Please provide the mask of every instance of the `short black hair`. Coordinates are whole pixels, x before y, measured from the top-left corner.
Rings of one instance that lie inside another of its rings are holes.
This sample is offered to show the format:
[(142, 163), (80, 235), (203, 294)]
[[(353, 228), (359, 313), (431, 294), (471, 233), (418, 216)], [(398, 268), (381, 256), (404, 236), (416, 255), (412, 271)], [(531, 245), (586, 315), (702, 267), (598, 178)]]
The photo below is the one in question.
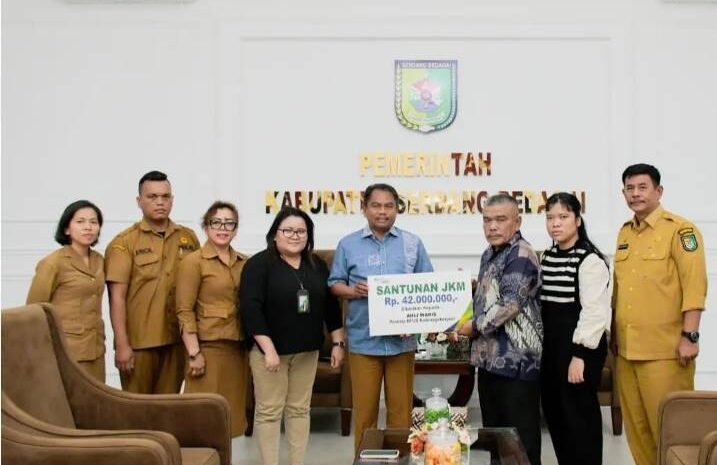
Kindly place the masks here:
[(643, 163), (634, 164), (627, 167), (622, 174), (622, 182), (624, 186), (626, 179), (633, 176), (646, 174), (650, 177), (655, 187), (660, 186), (661, 177), (660, 173), (658, 169), (652, 165), (647, 164)]
[(148, 172), (141, 177), (138, 184), (138, 191), (141, 195), (141, 189), (144, 182), (149, 181), (168, 181), (168, 176), (164, 173), (160, 171), (154, 170)]
[[(92, 208), (96, 213), (100, 227), (103, 225), (103, 216), (101, 210), (93, 203), (87, 200), (78, 200), (68, 205), (62, 214), (57, 226), (55, 234), (55, 241), (62, 245), (67, 245), (71, 244), (71, 239), (65, 232), (77, 211), (84, 208)], [(98, 240), (97, 240), (90, 245), (95, 246)]]
[(399, 202), (399, 197), (398, 193), (394, 187), (388, 184), (384, 183), (377, 183), (370, 185), (365, 189), (363, 197), (364, 205), (372, 195), (373, 191), (378, 190), (389, 192), (393, 196), (395, 201), (398, 206)]

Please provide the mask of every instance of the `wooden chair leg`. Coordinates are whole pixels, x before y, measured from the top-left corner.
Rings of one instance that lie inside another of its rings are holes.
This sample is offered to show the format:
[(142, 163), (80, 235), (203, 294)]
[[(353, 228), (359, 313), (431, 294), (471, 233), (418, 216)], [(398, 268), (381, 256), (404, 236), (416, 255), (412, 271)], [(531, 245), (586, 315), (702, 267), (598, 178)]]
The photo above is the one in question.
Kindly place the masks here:
[(352, 410), (349, 408), (341, 408), (341, 436), (350, 436), (351, 424)]
[(612, 406), (611, 409), (612, 425), (613, 431), (613, 435), (618, 436), (622, 434), (622, 416), (621, 407), (617, 406)]

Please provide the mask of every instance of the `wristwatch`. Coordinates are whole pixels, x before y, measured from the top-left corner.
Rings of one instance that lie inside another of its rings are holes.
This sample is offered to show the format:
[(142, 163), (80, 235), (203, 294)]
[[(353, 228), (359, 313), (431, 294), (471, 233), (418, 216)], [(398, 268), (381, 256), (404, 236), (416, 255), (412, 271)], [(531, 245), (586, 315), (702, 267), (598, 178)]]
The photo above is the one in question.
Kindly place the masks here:
[(684, 331), (684, 329), (681, 333), (681, 336), (684, 337), (693, 343), (698, 343), (700, 335), (701, 334), (697, 331)]
[(188, 354), (189, 360), (192, 361), (196, 360), (197, 357), (201, 354), (201, 350), (197, 350), (197, 352), (193, 354)]
[(345, 342), (343, 341), (337, 341), (339, 342), (334, 342), (333, 341), (332, 346), (336, 347), (345, 348)]

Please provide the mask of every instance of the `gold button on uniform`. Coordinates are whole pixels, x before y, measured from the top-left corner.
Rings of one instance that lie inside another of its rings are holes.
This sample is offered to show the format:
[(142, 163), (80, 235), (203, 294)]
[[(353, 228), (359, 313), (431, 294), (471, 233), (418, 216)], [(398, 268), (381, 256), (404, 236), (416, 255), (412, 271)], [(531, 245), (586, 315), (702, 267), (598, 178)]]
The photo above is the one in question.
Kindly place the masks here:
[[(674, 359), (682, 325), (682, 310), (704, 309), (707, 283), (702, 236), (694, 224), (659, 207), (638, 225), (634, 219), (625, 223), (619, 232), (615, 257), (615, 283), (613, 300), (615, 307), (615, 321), (620, 355), (629, 360), (653, 360)], [(639, 302), (634, 307), (632, 301)]]
[(193, 230), (170, 221), (164, 236), (155, 233), (146, 221), (142, 220), (116, 236), (107, 247), (105, 262), (106, 281), (128, 284), (126, 301), (127, 315), (127, 332), (133, 350), (158, 347), (179, 342), (180, 338), (175, 313), (174, 291), (176, 273), (183, 256), (199, 248), (199, 243)]
[(89, 267), (83, 260), (70, 246), (66, 245), (47, 256), (39, 262), (27, 296), (27, 304), (49, 302), (53, 305), (62, 325), (69, 351), (75, 361), (90, 362), (104, 357), (105, 349), (105, 334), (102, 320), (101, 299), (96, 299), (104, 293), (104, 260), (101, 254), (93, 250), (90, 250)]

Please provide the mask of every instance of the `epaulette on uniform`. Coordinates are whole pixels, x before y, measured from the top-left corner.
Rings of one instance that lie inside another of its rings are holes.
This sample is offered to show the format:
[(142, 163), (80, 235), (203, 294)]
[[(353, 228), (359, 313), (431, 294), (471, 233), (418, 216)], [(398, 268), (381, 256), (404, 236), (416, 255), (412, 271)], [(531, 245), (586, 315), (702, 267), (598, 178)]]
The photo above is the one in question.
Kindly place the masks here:
[(675, 223), (679, 226), (683, 225), (684, 224), (692, 225), (692, 222), (685, 218), (681, 216), (665, 210), (661, 213), (663, 218)]
[(182, 232), (187, 233), (193, 233), (193, 230), (190, 228), (186, 226), (180, 224), (174, 223), (176, 229)]
[(115, 237), (116, 238), (120, 238), (125, 236), (138, 229), (140, 222), (136, 222), (124, 230), (118, 233)]

